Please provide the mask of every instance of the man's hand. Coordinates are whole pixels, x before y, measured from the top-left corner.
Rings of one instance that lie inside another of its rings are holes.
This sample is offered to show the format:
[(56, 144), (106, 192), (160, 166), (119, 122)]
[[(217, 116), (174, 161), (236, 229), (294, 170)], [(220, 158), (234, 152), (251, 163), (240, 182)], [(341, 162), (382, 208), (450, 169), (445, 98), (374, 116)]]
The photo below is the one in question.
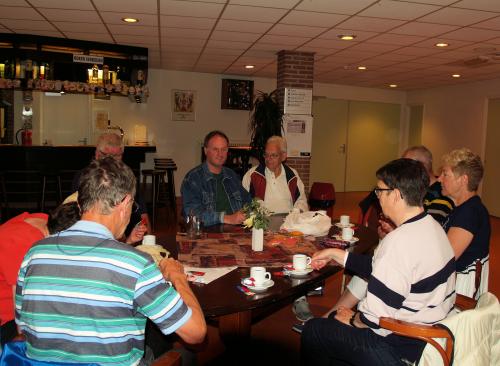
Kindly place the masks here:
[(240, 210), (230, 215), (224, 215), (224, 223), (226, 224), (237, 225), (242, 223), (246, 218), (245, 214)]
[(345, 251), (341, 249), (335, 248), (325, 249), (320, 251), (313, 254), (312, 259), (311, 265), (314, 269), (318, 270), (322, 268), (329, 262), (332, 260), (342, 265), (343, 265), (344, 261)]
[(172, 281), (180, 276), (186, 278), (184, 271), (183, 265), (178, 261), (172, 258), (163, 258), (159, 264), (160, 270), (164, 277), (168, 281)]
[(134, 227), (129, 235), (126, 240), (126, 243), (131, 244), (141, 241), (148, 230), (146, 225), (140, 223)]

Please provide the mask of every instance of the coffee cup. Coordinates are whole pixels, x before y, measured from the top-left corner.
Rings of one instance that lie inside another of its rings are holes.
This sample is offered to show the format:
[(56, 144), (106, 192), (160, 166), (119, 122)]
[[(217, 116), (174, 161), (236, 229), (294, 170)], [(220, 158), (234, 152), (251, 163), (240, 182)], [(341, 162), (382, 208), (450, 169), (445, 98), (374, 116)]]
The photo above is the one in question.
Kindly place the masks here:
[(144, 235), (142, 242), (143, 245), (156, 245), (156, 239), (155, 235)]
[(343, 229), (342, 227), (342, 239), (347, 241), (352, 240), (354, 234), (354, 230), (352, 228), (348, 227), (344, 227)]
[(341, 215), (340, 218), (340, 224), (343, 226), (349, 226), (350, 221), (350, 217), (347, 215)]
[(305, 270), (310, 263), (311, 263), (312, 259), (304, 254), (297, 254), (293, 255), (293, 266), (294, 270), (299, 271)]
[(253, 278), (253, 279), (255, 286), (259, 286), (265, 284), (263, 283), (271, 279), (271, 275), (268, 271), (267, 273), (265, 267), (251, 267), (250, 270), (250, 277)]

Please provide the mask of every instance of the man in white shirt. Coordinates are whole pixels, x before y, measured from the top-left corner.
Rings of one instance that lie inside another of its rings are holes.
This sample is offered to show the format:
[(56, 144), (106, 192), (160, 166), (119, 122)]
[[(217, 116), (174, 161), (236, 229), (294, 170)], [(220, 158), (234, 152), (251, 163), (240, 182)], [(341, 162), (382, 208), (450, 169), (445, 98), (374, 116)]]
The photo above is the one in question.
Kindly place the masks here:
[(299, 176), (296, 170), (282, 163), (287, 159), (287, 149), (286, 140), (279, 136), (271, 136), (266, 143), (264, 158), (265, 158), (265, 165), (261, 164), (250, 169), (243, 178), (242, 185), (249, 192), (251, 196), (259, 199), (263, 201), (265, 207), (274, 213), (288, 213), (294, 208), (304, 211), (308, 211), (307, 199), (304, 190), (304, 185)]

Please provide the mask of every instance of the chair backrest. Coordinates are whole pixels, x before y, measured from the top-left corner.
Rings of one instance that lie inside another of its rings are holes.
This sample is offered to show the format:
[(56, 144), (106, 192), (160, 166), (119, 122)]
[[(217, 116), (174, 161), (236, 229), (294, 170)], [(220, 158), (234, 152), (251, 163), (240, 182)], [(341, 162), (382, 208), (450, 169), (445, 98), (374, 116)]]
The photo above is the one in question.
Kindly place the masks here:
[[(448, 328), (453, 334), (455, 339), (454, 346), (453, 364), (456, 366), (464, 366), (468, 365), (481, 366), (500, 365), (500, 344), (499, 340), (500, 328), (500, 306), (497, 298), (491, 293), (487, 292), (482, 295), (478, 301), (475, 309), (460, 312), (450, 316), (445, 319), (440, 323)], [(435, 348), (428, 344), (425, 348), (419, 363), (420, 366), (441, 365), (440, 357)], [(443, 345), (443, 340), (436, 340)]]

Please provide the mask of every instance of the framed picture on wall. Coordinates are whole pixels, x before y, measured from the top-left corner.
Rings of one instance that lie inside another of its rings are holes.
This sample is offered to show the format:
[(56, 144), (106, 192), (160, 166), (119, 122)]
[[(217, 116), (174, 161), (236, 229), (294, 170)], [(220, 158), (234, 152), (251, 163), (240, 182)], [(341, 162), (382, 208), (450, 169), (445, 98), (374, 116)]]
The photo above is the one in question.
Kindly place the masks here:
[(195, 121), (196, 99), (196, 91), (188, 90), (172, 90), (172, 121)]
[(249, 110), (251, 109), (253, 100), (253, 95), (254, 81), (252, 80), (222, 79), (222, 85), (221, 108), (224, 109)]

